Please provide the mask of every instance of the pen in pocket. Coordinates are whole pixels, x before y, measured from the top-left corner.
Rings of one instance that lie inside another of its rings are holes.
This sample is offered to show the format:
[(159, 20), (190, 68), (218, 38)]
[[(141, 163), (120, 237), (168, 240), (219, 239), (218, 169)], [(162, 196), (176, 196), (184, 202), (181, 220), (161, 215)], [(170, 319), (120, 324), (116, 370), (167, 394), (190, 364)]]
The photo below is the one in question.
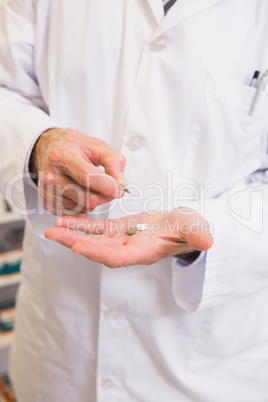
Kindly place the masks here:
[(257, 86), (257, 88), (251, 104), (251, 106), (248, 114), (252, 116), (253, 115), (258, 101), (262, 90), (264, 90), (268, 77), (268, 70), (266, 70), (266, 71), (261, 78)]

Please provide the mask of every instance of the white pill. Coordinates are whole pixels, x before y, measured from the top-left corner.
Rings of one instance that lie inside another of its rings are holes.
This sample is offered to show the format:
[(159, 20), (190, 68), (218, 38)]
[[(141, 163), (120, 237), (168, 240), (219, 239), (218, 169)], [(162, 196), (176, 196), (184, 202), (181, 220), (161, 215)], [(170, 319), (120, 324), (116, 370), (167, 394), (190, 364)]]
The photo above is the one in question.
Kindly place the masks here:
[(137, 230), (141, 231), (145, 230), (149, 228), (149, 225), (145, 223), (139, 223), (141, 224), (137, 224), (136, 227)]

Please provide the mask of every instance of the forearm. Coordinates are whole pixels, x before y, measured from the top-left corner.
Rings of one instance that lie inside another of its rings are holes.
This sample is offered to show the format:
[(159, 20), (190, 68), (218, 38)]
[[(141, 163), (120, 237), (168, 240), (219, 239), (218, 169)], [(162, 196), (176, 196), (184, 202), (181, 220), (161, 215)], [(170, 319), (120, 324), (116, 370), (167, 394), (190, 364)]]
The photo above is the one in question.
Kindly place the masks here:
[[(55, 124), (46, 113), (37, 107), (30, 101), (15, 92), (2, 87), (0, 90), (0, 133), (1, 137), (0, 158), (0, 184), (1, 193), (10, 198), (9, 202), (18, 208), (25, 208), (23, 192), (23, 172), (27, 171), (26, 160), (33, 145), (40, 133)], [(5, 193), (8, 188), (8, 194)]]

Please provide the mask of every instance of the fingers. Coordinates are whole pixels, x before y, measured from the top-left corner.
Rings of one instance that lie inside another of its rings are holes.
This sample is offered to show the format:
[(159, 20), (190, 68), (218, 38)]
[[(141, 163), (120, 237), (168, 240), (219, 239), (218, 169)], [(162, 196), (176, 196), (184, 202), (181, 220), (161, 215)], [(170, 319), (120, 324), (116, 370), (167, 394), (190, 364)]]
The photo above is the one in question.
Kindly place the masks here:
[(93, 145), (92, 142), (96, 139), (89, 138), (86, 144), (85, 151), (91, 161), (97, 166), (102, 165), (105, 169), (106, 174), (112, 177), (122, 185), (125, 186), (127, 185), (127, 181), (124, 175), (124, 172), (126, 164), (126, 160), (124, 155), (108, 146), (106, 142), (101, 140), (97, 140), (98, 142)]
[[(107, 196), (114, 198), (120, 198), (123, 194), (121, 185), (126, 185), (127, 183), (124, 175), (124, 171), (126, 163), (125, 157), (120, 153), (112, 149), (106, 142), (99, 139), (87, 136), (82, 134), (80, 137), (80, 148), (75, 154), (68, 146), (65, 152), (65, 156), (62, 158), (64, 161), (64, 168), (73, 179), (82, 185), (91, 188), (95, 191)], [(101, 165), (105, 169), (105, 173), (97, 167)]]
[(78, 183), (82, 186), (88, 189), (95, 191), (101, 195), (106, 197), (106, 202), (114, 198), (119, 198), (123, 196), (124, 192), (119, 182), (112, 177), (105, 173), (100, 169), (91, 163), (87, 162), (82, 159), (76, 159), (72, 158), (70, 162), (65, 165), (64, 170), (64, 174), (69, 175), (74, 181)]
[(56, 221), (55, 226), (58, 227), (64, 227), (70, 229), (75, 230), (89, 234), (99, 235), (103, 234), (109, 236), (116, 237), (120, 237), (124, 239), (128, 238), (127, 232), (128, 228), (126, 221), (123, 219), (115, 219), (117, 220), (109, 219), (105, 220), (93, 219), (89, 219), (85, 216), (76, 217), (70, 216), (64, 216)]
[(107, 247), (111, 248), (121, 246), (123, 245), (123, 238), (118, 238), (102, 236), (88, 236), (82, 233), (76, 232), (67, 228), (61, 228), (55, 227), (47, 229), (45, 233), (45, 237), (50, 240), (60, 243), (66, 247), (70, 248), (77, 243), (82, 242), (89, 246), (102, 248), (103, 247)]
[[(67, 210), (73, 211), (67, 215), (75, 215), (79, 213), (87, 213), (94, 210), (98, 206), (104, 204), (113, 199), (112, 197), (107, 197), (90, 189), (83, 186), (80, 186), (71, 179), (64, 176), (58, 176), (51, 174), (47, 174), (41, 173), (39, 183), (39, 193), (43, 208), (60, 217), (65, 214)], [(120, 191), (122, 191), (121, 187)]]
[(61, 216), (68, 215), (74, 216), (82, 214), (88, 215), (89, 212), (95, 210), (96, 206), (104, 204), (107, 201), (97, 195), (92, 194), (89, 201), (85, 205), (81, 205), (68, 198), (63, 196), (59, 196), (53, 200), (53, 198), (49, 199), (49, 198), (46, 194), (44, 198), (41, 197), (41, 202), (44, 209), (53, 214), (57, 216)]
[(73, 247), (72, 246), (75, 242), (84, 241), (84, 242), (88, 240), (85, 235), (73, 231), (65, 228), (58, 228), (52, 227), (54, 228), (50, 228), (45, 231), (45, 237), (49, 240), (55, 241), (69, 248)]
[(92, 234), (99, 235), (104, 233), (107, 226), (107, 221), (95, 219), (89, 219), (86, 217), (75, 218), (75, 219), (71, 216), (65, 216), (63, 217), (58, 219), (55, 224), (56, 227), (61, 227), (69, 229), (76, 230), (89, 234)]
[[(51, 129), (41, 135), (36, 148), (39, 174), (39, 190), (43, 206), (50, 212), (58, 215), (62, 215), (68, 211), (74, 210), (72, 214), (88, 212), (93, 210), (98, 206), (125, 195), (121, 185), (127, 184), (123, 174), (126, 162), (124, 156), (120, 153), (112, 149), (106, 142), (71, 129), (61, 130), (55, 129)], [(99, 168), (100, 164), (105, 170), (105, 172)]]
[(106, 161), (102, 162), (105, 169), (105, 172), (110, 176), (115, 178), (122, 186), (126, 186), (128, 183), (124, 174), (124, 171), (126, 163), (125, 157), (121, 154), (118, 155), (116, 159), (113, 159), (110, 155), (110, 158)]

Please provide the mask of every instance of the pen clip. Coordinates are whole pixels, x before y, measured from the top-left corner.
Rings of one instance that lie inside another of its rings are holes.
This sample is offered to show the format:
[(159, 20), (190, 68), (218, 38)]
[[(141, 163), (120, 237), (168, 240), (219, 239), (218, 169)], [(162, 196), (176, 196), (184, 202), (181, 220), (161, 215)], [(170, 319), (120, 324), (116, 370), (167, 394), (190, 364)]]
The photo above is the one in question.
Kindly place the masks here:
[(250, 83), (250, 87), (252, 87), (256, 88), (258, 84), (258, 80), (260, 72), (257, 70), (256, 69), (253, 75)]

